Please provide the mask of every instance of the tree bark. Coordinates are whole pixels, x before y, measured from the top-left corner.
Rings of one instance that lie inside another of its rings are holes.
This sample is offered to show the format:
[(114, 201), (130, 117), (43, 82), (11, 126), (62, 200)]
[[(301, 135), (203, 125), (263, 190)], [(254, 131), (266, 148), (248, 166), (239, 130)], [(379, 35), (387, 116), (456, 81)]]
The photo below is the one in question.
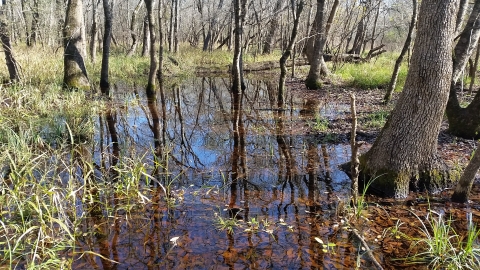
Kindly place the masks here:
[(97, 51), (96, 47), (98, 40), (98, 21), (97, 8), (100, 0), (92, 0), (92, 19), (91, 34), (89, 47), (90, 51), (91, 62), (94, 63), (96, 62), (96, 56)]
[(452, 70), (451, 54), (457, 4), (457, 0), (422, 0), (418, 23), (418, 28), (410, 67), (404, 88), (399, 100), (390, 117), (371, 149), (360, 158), (363, 181), (373, 181), (369, 187), (381, 195), (398, 198), (406, 198), (410, 190), (426, 189), (432, 191), (437, 191), (449, 185), (451, 180), (449, 173), (445, 165), (437, 156), (437, 140), (448, 96)]
[(100, 88), (102, 93), (108, 95), (109, 95), (109, 90), (110, 86), (109, 79), (109, 62), (110, 48), (112, 36), (112, 26), (113, 16), (112, 11), (114, 3), (114, 0), (103, 0), (104, 18), (104, 33), (103, 42), (102, 63), (101, 67)]
[(449, 131), (454, 135), (469, 139), (475, 138), (476, 139), (480, 138), (480, 118), (479, 114), (480, 108), (480, 92), (478, 92), (470, 104), (465, 108), (461, 108), (456, 92), (457, 87), (457, 83), (460, 79), (461, 74), (478, 43), (480, 36), (480, 29), (478, 26), (480, 23), (480, 0), (476, 0), (466, 25), (459, 37), (454, 51), (453, 66), (453, 72), (448, 103), (447, 106), (446, 112), (449, 124)]
[(390, 82), (384, 97), (384, 103), (388, 103), (394, 90), (395, 89), (401, 64), (405, 55), (408, 51), (411, 45), (412, 36), (416, 24), (417, 16), (417, 0), (412, 0), (412, 15), (408, 33), (403, 47), (401, 52), (396, 61)]
[(299, 19), (304, 7), (304, 1), (300, 0), (296, 9), (293, 27), (289, 43), (286, 49), (283, 53), (280, 59), (280, 68), (281, 70), (279, 82), (277, 104), (279, 108), (284, 107), (284, 92), (286, 76), (287, 74), (286, 63), (288, 59), (292, 54), (292, 52), (298, 32)]
[(10, 42), (10, 37), (8, 29), (8, 26), (6, 22), (5, 11), (4, 12), (5, 5), (0, 6), (0, 39), (5, 55), (5, 60), (9, 75), (10, 82), (19, 81), (20, 79), (18, 65), (13, 53), (13, 51)]
[(145, 16), (143, 23), (143, 39), (142, 52), (141, 56), (144, 57), (148, 55), (149, 54), (150, 46), (150, 33), (149, 29), (148, 16)]
[(155, 80), (157, 73), (158, 68), (158, 64), (157, 53), (155, 47), (156, 37), (155, 22), (153, 14), (153, 8), (155, 4), (155, 0), (144, 0), (147, 10), (147, 15), (149, 32), (150, 40), (150, 67), (148, 79), (148, 83), (146, 89), (147, 94), (154, 93), (156, 92)]
[[(475, 176), (480, 167), (480, 153), (474, 152), (473, 157), (465, 169), (459, 181), (456, 186), (455, 190), (452, 196), (452, 201), (462, 203), (467, 203), (475, 178)], [(477, 146), (477, 152), (478, 150), (478, 144)]]
[(32, 17), (31, 36), (31, 44), (32, 46), (37, 44), (38, 35), (39, 27), (40, 14), (39, 13), (39, 6), (38, 1), (40, 0), (34, 0), (33, 2)]
[(88, 77), (84, 61), (85, 55), (85, 35), (83, 21), (83, 0), (68, 0), (65, 20), (65, 24), (63, 29), (64, 43), (64, 78), (63, 80), (64, 88), (71, 89), (79, 89), (86, 90), (90, 88)]
[(469, 4), (467, 0), (460, 0), (459, 8), (457, 13), (455, 30), (456, 34), (456, 35), (460, 33), (462, 24), (467, 10), (468, 4)]
[(132, 13), (132, 15), (130, 23), (130, 32), (132, 40), (132, 44), (128, 52), (127, 51), (127, 56), (132, 56), (135, 52), (137, 46), (138, 40), (135, 24), (136, 22), (137, 14), (141, 6), (141, 4), (143, 1), (144, 0), (139, 0), (139, 1)]
[(277, 0), (273, 13), (268, 32), (265, 42), (263, 47), (262, 54), (269, 54), (272, 52), (273, 46), (273, 42), (275, 35), (277, 29), (279, 24), (278, 21), (279, 17), (278, 14), (281, 9), (284, 2), (284, 0)]
[(325, 43), (325, 29), (324, 20), (325, 4), (325, 0), (317, 0), (317, 7), (314, 27), (315, 31), (313, 50), (311, 55), (311, 59), (309, 59), (310, 67), (308, 75), (306, 79), (305, 84), (308, 89), (318, 89), (322, 87), (321, 78), (321, 74), (323, 59), (323, 51)]
[(238, 94), (246, 88), (244, 83), (243, 74), (243, 66), (242, 55), (243, 51), (242, 47), (243, 33), (243, 26), (246, 8), (246, 0), (234, 0), (234, 18), (235, 26), (234, 35), (234, 53), (232, 71), (232, 91), (234, 94)]

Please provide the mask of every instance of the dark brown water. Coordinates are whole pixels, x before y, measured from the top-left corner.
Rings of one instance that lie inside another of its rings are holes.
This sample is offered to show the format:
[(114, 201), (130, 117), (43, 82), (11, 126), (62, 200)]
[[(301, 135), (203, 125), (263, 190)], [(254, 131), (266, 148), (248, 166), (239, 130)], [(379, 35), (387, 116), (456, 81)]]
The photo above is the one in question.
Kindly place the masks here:
[[(116, 87), (113, 91), (112, 110), (100, 117), (96, 153), (97, 160), (108, 167), (123, 159), (138, 159), (151, 169), (154, 161), (168, 155), (168, 160), (160, 168), (146, 172), (165, 186), (171, 183), (169, 199), (158, 184), (145, 184), (145, 204), (129, 203), (129, 199), (121, 196), (102, 199), (107, 202), (85, 214), (89, 217), (80, 229), (84, 234), (77, 243), (79, 252), (91, 250), (104, 257), (86, 254), (74, 262), (75, 269), (351, 269), (357, 266), (368, 269), (374, 267), (358, 241), (345, 226), (342, 213), (350, 191), (350, 179), (336, 167), (349, 159), (350, 148), (347, 144), (328, 144), (330, 134), (323, 132), (321, 137), (310, 131), (315, 123), (345, 112), (346, 105), (331, 101), (327, 103), (288, 96), (285, 110), (276, 109), (274, 84), (252, 79), (248, 81), (246, 93), (237, 96), (230, 94), (228, 78), (192, 78), (179, 84), (164, 86), (165, 96), (163, 104), (160, 94), (149, 100), (140, 88)], [(393, 227), (396, 220), (373, 206), (371, 219)], [(231, 234), (219, 228), (219, 220), (228, 220), (232, 216), (236, 223)], [(383, 254), (380, 242), (368, 241), (381, 263), (390, 255)], [(384, 234), (381, 229), (369, 228), (370, 224), (366, 221), (358, 225), (374, 237)], [(108, 151), (112, 156), (100, 155)]]

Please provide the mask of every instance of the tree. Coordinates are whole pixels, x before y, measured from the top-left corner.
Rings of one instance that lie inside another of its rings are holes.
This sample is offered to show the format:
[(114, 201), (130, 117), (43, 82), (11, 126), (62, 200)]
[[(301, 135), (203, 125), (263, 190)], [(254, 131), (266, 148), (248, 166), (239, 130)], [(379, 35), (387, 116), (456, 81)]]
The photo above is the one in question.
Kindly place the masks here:
[(311, 50), (309, 59), (310, 67), (309, 72), (306, 79), (305, 84), (308, 89), (319, 89), (321, 86), (321, 72), (323, 61), (323, 51), (326, 40), (325, 33), (324, 15), (325, 11), (325, 0), (317, 0), (317, 6), (315, 19), (314, 26), (315, 32), (314, 37), (313, 50)]
[[(455, 189), (451, 199), (455, 202), (463, 203), (467, 202), (475, 179), (475, 176), (480, 167), (480, 153), (475, 152), (469, 163), (465, 169)], [(477, 150), (478, 152), (478, 145)]]
[(417, 16), (417, 0), (412, 0), (412, 15), (407, 37), (401, 52), (396, 61), (390, 82), (384, 97), (384, 102), (387, 103), (390, 101), (392, 93), (395, 89), (401, 64), (405, 55), (410, 48), (412, 38), (414, 29), (416, 24)]
[(234, 52), (232, 72), (232, 78), (233, 76), (232, 85), (232, 92), (236, 94), (240, 93), (241, 91), (245, 89), (245, 86), (243, 78), (242, 44), (243, 36), (243, 27), (246, 9), (246, 0), (233, 0), (234, 8), (234, 19), (235, 23), (234, 38)]
[(284, 0), (277, 0), (273, 13), (269, 28), (268, 33), (265, 40), (262, 52), (264, 54), (269, 54), (272, 52), (273, 48), (273, 42), (275, 34), (279, 26), (279, 22), (278, 14), (282, 8)]
[(296, 5), (296, 7), (292, 7), (294, 15), (294, 20), (293, 27), (289, 43), (286, 49), (283, 53), (280, 59), (280, 66), (281, 72), (280, 76), (278, 94), (278, 98), (277, 103), (278, 107), (283, 107), (284, 103), (284, 90), (286, 77), (287, 73), (286, 64), (287, 59), (292, 55), (292, 52), (298, 32), (298, 28), (300, 16), (303, 10), (304, 4), (304, 0), (300, 0)]
[(64, 45), (64, 76), (63, 83), (65, 88), (74, 89), (89, 89), (89, 82), (84, 61), (85, 55), (85, 33), (83, 21), (83, 0), (68, 0), (64, 28), (63, 27)]
[(137, 14), (140, 9), (142, 1), (144, 0), (139, 0), (139, 1), (136, 6), (132, 13), (131, 17), (130, 26), (130, 32), (132, 40), (132, 44), (128, 52), (127, 51), (127, 56), (132, 56), (135, 52), (137, 46), (138, 40), (135, 26), (136, 22)]
[(410, 186), (414, 189), (423, 188), (434, 190), (443, 188), (452, 180), (444, 163), (437, 157), (437, 140), (448, 96), (452, 70), (451, 52), (453, 35), (455, 30), (456, 0), (422, 0), (418, 23), (418, 28), (409, 71), (403, 91), (391, 115), (371, 149), (360, 158), (360, 167), (364, 181), (369, 178), (374, 181), (369, 187), (386, 196), (401, 198), (407, 197)]
[(17, 81), (20, 79), (19, 74), (18, 65), (13, 53), (13, 51), (10, 42), (10, 37), (4, 11), (5, 5), (1, 5), (0, 8), (0, 39), (5, 55), (5, 60), (9, 74), (10, 81)]
[(96, 63), (96, 51), (97, 53), (96, 47), (98, 40), (98, 24), (97, 7), (100, 1), (101, 0), (92, 0), (92, 20), (90, 42), (89, 46), (90, 50), (90, 59), (92, 63)]
[(469, 139), (475, 138), (476, 139), (480, 138), (480, 117), (479, 113), (480, 109), (480, 92), (477, 93), (471, 103), (467, 107), (462, 108), (457, 98), (456, 89), (461, 86), (461, 81), (460, 77), (470, 57), (477, 46), (480, 35), (480, 28), (477, 27), (480, 22), (480, 0), (476, 0), (466, 25), (459, 37), (454, 50), (453, 67), (453, 72), (449, 98), (446, 111), (449, 124), (449, 131), (454, 135)]
[(110, 0), (103, 0), (104, 18), (104, 31), (103, 46), (102, 61), (100, 83), (101, 92), (108, 95), (110, 86), (109, 81), (109, 63), (110, 47), (112, 36), (112, 24), (113, 16), (112, 11), (114, 0), (108, 1)]
[(146, 7), (150, 41), (150, 67), (147, 86), (146, 89), (147, 94), (153, 93), (156, 91), (155, 86), (155, 78), (157, 74), (158, 66), (158, 61), (155, 47), (156, 37), (155, 22), (153, 14), (153, 8), (155, 4), (155, 0), (144, 0)]

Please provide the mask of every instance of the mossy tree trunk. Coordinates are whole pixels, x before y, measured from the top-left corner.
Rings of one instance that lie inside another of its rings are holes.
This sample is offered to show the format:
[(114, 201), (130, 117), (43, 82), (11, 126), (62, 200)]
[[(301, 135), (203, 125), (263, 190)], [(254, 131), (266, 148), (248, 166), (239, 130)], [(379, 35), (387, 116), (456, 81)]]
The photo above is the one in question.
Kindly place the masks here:
[(453, 72), (449, 98), (446, 111), (449, 124), (449, 131), (454, 135), (469, 139), (475, 138), (476, 139), (480, 138), (480, 92), (478, 92), (470, 104), (466, 107), (462, 108), (457, 98), (456, 89), (460, 87), (461, 75), (470, 57), (477, 46), (480, 35), (480, 29), (478, 26), (480, 23), (480, 0), (476, 0), (466, 25), (459, 38), (454, 51), (453, 68)]
[(370, 187), (385, 196), (400, 198), (406, 198), (410, 189), (427, 189), (433, 191), (441, 189), (450, 184), (451, 177), (444, 163), (437, 157), (437, 140), (448, 96), (452, 70), (451, 56), (457, 4), (457, 0), (422, 0), (418, 23), (418, 30), (413, 51), (411, 63), (403, 91), (389, 119), (371, 149), (360, 158), (360, 167), (364, 181), (375, 179)]
[(314, 26), (313, 27), (315, 30), (315, 34), (313, 46), (313, 50), (311, 50), (309, 59), (310, 65), (309, 72), (306, 79), (305, 84), (308, 89), (318, 89), (322, 87), (321, 78), (322, 64), (324, 64), (323, 57), (323, 51), (326, 40), (325, 33), (324, 15), (325, 11), (325, 0), (317, 0), (317, 6)]
[(155, 19), (153, 15), (153, 8), (155, 4), (155, 0), (144, 0), (146, 7), (150, 41), (150, 68), (148, 77), (148, 81), (146, 89), (147, 94), (154, 93), (156, 91), (155, 80), (157, 74), (158, 68), (158, 61), (155, 43), (156, 41)]
[(73, 89), (81, 89), (86, 90), (90, 88), (89, 82), (84, 60), (85, 58), (85, 37), (83, 17), (83, 0), (68, 0), (64, 28), (63, 27), (64, 47), (64, 81), (63, 79), (64, 88)]

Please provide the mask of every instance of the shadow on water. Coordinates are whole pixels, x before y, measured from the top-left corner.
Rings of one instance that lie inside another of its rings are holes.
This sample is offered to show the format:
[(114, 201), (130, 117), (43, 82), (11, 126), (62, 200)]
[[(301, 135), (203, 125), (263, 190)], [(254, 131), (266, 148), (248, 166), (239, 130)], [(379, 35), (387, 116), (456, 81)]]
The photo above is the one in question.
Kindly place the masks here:
[[(99, 119), (95, 156), (102, 169), (110, 172), (112, 182), (121, 170), (116, 165), (122, 159), (137, 159), (150, 169), (144, 173), (151, 177), (140, 183), (147, 191), (144, 205), (132, 205), (128, 198), (120, 196), (107, 197), (95, 188), (89, 189), (91, 202), (85, 223), (80, 227), (85, 236), (77, 243), (79, 251), (91, 250), (102, 256), (95, 256), (88, 253), (75, 261), (74, 269), (283, 269), (350, 268), (355, 266), (359, 251), (351, 245), (348, 232), (334, 229), (339, 203), (349, 196), (349, 178), (336, 167), (348, 159), (349, 145), (324, 144), (322, 140), (304, 132), (306, 118), (314, 118), (321, 113), (323, 104), (287, 96), (285, 109), (275, 109), (275, 84), (258, 80), (248, 80), (246, 93), (231, 94), (228, 79), (216, 78), (191, 78), (181, 84), (163, 85), (157, 96), (145, 96), (143, 88), (133, 89), (122, 86), (114, 87), (112, 105)], [(218, 228), (221, 220), (233, 221), (233, 233)], [(335, 249), (325, 251), (315, 238), (336, 244)], [(371, 263), (362, 259), (362, 264), (368, 267)]]

